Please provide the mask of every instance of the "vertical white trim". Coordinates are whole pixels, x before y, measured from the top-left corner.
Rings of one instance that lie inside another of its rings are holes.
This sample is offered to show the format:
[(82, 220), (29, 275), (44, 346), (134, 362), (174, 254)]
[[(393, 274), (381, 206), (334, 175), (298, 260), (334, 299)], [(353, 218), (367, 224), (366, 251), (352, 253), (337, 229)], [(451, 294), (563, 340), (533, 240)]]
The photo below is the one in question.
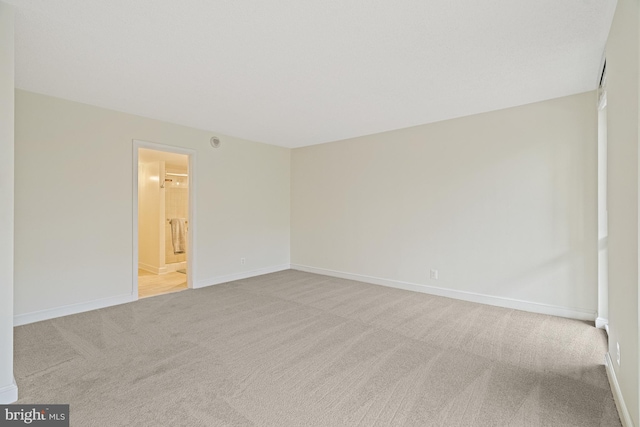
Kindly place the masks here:
[(196, 241), (196, 232), (195, 234), (197, 212), (196, 205), (197, 184), (196, 173), (196, 152), (193, 150), (189, 150), (190, 152), (188, 159), (189, 188), (188, 193), (188, 200), (189, 204), (188, 208), (190, 225), (187, 229), (188, 239), (188, 250), (186, 259), (187, 265), (187, 280), (188, 288), (193, 289), (195, 285), (196, 259), (195, 255)]
[(196, 273), (195, 252), (195, 231), (197, 227), (196, 204), (196, 187), (197, 183), (196, 162), (196, 150), (133, 139), (133, 211), (132, 215), (133, 223), (133, 251), (132, 274), (132, 300), (134, 301), (138, 299), (138, 214), (138, 172), (139, 148), (145, 148), (160, 151), (188, 155), (188, 161), (189, 186), (188, 190), (189, 210), (188, 219), (189, 223), (188, 232), (187, 261), (187, 284), (189, 288), (194, 288), (194, 278)]
[(595, 324), (596, 328), (603, 329), (608, 333), (608, 319), (600, 317), (597, 317), (595, 321)]
[(598, 238), (597, 249), (597, 272), (598, 314), (596, 321), (596, 326), (604, 329), (608, 332), (609, 302), (608, 267), (608, 201), (607, 188), (608, 177), (607, 164), (608, 148), (607, 125), (607, 105), (606, 72), (603, 68), (607, 57), (603, 57), (601, 68), (602, 81), (598, 91), (599, 96), (597, 124), (598, 128), (597, 157), (597, 234)]
[(135, 139), (133, 142), (132, 147), (133, 153), (132, 157), (133, 177), (132, 224), (133, 242), (132, 283), (132, 288), (131, 293), (132, 301), (136, 301), (138, 298), (138, 279), (139, 257), (138, 230), (138, 205), (139, 157), (139, 150), (140, 146)]
[(605, 365), (610, 385), (623, 427), (635, 427), (623, 397), (613, 365), (610, 353), (608, 351), (605, 355)]
[(158, 194), (159, 207), (158, 212), (158, 237), (157, 258), (159, 261), (159, 269), (165, 273), (166, 273), (166, 253), (165, 249), (166, 229), (166, 182), (163, 181), (166, 176), (166, 163), (164, 160), (158, 162), (159, 170), (159, 180), (161, 185)]
[(14, 310), (14, 267), (15, 255), (14, 251), (15, 233), (15, 176), (15, 116), (15, 78), (16, 28), (14, 7), (0, 1), (0, 124), (0, 193), (0, 403), (9, 403), (17, 399), (17, 388), (13, 377), (14, 363), (13, 316)]

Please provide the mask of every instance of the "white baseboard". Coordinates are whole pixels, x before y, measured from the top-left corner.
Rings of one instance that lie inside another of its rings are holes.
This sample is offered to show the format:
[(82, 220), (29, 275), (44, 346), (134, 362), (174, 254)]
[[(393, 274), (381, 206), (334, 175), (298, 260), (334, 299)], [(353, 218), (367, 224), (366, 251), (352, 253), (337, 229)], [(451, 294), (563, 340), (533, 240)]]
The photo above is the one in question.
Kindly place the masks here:
[(16, 402), (18, 399), (18, 388), (14, 377), (12, 384), (7, 385), (0, 388), (0, 404), (10, 404)]
[(14, 317), (14, 326), (18, 326), (69, 315), (126, 303), (138, 300), (137, 296), (129, 294), (111, 297), (79, 303), (28, 313), (16, 315)]
[(609, 351), (605, 355), (605, 362), (606, 370), (616, 405), (623, 427), (635, 427), (630, 415), (629, 411), (625, 403), (617, 378), (615, 371), (613, 367), (613, 363)]
[(324, 275), (374, 284), (451, 298), (507, 308), (537, 313), (582, 320), (594, 321), (596, 317), (596, 312), (588, 310), (550, 305), (502, 297), (481, 294), (420, 284), (399, 281), (331, 270), (327, 269), (295, 264), (291, 264), (291, 269)]
[[(40, 311), (22, 314), (14, 316), (14, 326), (19, 326), (40, 321), (88, 311), (130, 302), (138, 300), (137, 295), (128, 294), (119, 296), (53, 308)], [(194, 288), (199, 288), (228, 282), (257, 276), (290, 269), (290, 264), (281, 265), (263, 268), (240, 273), (216, 277), (204, 280), (200, 280), (194, 284)]]
[(171, 263), (165, 265), (165, 268), (167, 273), (171, 272), (175, 272), (180, 269), (187, 269), (187, 264), (186, 260), (181, 262)]
[(608, 335), (608, 319), (600, 317), (597, 317), (595, 321), (595, 324), (596, 328), (604, 329), (607, 333)]
[(157, 267), (143, 263), (139, 262), (138, 264), (138, 268), (156, 275), (163, 274), (167, 273), (168, 271), (166, 266), (164, 267)]
[(221, 276), (214, 277), (209, 279), (199, 280), (194, 284), (194, 288), (200, 288), (244, 279), (262, 275), (287, 270), (292, 267), (288, 264), (284, 264), (244, 272)]

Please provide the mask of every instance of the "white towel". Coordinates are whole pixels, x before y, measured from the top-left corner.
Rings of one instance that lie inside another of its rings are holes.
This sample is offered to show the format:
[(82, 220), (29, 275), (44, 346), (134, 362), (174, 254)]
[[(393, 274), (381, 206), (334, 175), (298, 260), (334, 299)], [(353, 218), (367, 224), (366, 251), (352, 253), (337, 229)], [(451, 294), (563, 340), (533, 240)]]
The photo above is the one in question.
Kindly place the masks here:
[(170, 221), (172, 238), (172, 242), (174, 250), (174, 254), (180, 254), (185, 252), (186, 240), (186, 234), (185, 219), (181, 218), (171, 218)]

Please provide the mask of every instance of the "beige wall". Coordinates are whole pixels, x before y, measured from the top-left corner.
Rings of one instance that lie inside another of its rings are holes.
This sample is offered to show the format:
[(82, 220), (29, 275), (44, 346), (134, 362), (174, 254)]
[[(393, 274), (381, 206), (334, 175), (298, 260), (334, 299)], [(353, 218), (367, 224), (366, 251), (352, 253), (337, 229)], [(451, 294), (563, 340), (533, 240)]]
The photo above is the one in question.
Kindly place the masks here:
[[(332, 143), (295, 149), (292, 153), (292, 264), (454, 291), (455, 296), (466, 298), (470, 293), (499, 297), (483, 301), (510, 304), (515, 300), (535, 303), (544, 310), (547, 306), (565, 308), (594, 319), (597, 308), (597, 217), (596, 182), (597, 127), (596, 96), (594, 92), (473, 116)], [(429, 279), (430, 268), (439, 270), (439, 280)]]
[[(165, 186), (165, 207), (164, 230), (165, 246), (164, 259), (166, 264), (180, 263), (186, 261), (186, 253), (175, 254), (172, 241), (171, 223), (166, 219), (177, 218), (181, 218), (188, 219), (189, 215), (188, 208), (188, 177), (171, 176), (172, 182), (167, 182)], [(179, 167), (166, 164), (166, 172), (181, 173), (188, 173), (187, 167)], [(188, 232), (185, 241), (188, 248)], [(186, 224), (187, 230), (189, 225)]]
[[(637, 0), (619, 0), (607, 46), (608, 154), (609, 283), (609, 350), (625, 403), (636, 426), (640, 425), (638, 410), (638, 267), (638, 101), (638, 48), (638, 30), (639, 10)], [(616, 343), (620, 343), (621, 363), (619, 367), (616, 362)]]
[(8, 403), (15, 400), (17, 391), (13, 381), (13, 295), (14, 290), (13, 267), (14, 252), (13, 248), (14, 236), (14, 59), (14, 22), (13, 9), (4, 3), (0, 2), (0, 403)]
[[(138, 173), (138, 256), (138, 264), (145, 270), (158, 274), (161, 267), (164, 267), (163, 252), (160, 247), (161, 239), (161, 227), (165, 227), (162, 221), (163, 212), (161, 210), (162, 203), (161, 198), (160, 180), (165, 175), (160, 173), (160, 162), (156, 160), (146, 161), (140, 159)], [(157, 180), (153, 180), (154, 176)]]
[[(223, 142), (221, 148), (213, 149), (208, 142), (213, 133), (18, 90), (16, 94), (16, 154), (15, 183), (16, 192), (15, 255), (15, 314), (19, 315), (132, 293), (133, 139), (148, 141), (196, 150), (196, 174), (197, 228), (195, 232), (195, 285), (203, 286), (221, 279), (289, 263), (289, 214), (290, 150), (282, 148), (220, 135)], [(240, 265), (240, 257), (246, 258), (246, 265)]]

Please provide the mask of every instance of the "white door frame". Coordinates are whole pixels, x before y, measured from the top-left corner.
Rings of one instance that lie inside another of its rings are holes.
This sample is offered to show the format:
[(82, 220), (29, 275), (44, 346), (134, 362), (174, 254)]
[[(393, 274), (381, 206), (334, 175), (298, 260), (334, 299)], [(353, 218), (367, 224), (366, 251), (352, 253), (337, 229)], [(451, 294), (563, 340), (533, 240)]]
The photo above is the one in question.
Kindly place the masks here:
[(132, 296), (134, 300), (138, 300), (138, 259), (139, 255), (138, 238), (138, 174), (139, 148), (145, 148), (160, 151), (188, 155), (188, 172), (189, 176), (188, 197), (189, 208), (188, 209), (188, 223), (189, 225), (187, 233), (188, 237), (187, 252), (187, 282), (188, 288), (193, 288), (195, 282), (196, 264), (195, 259), (196, 235), (195, 231), (197, 227), (196, 214), (196, 200), (195, 196), (196, 192), (196, 151), (190, 149), (134, 139), (133, 142), (133, 213), (133, 254), (132, 277)]

